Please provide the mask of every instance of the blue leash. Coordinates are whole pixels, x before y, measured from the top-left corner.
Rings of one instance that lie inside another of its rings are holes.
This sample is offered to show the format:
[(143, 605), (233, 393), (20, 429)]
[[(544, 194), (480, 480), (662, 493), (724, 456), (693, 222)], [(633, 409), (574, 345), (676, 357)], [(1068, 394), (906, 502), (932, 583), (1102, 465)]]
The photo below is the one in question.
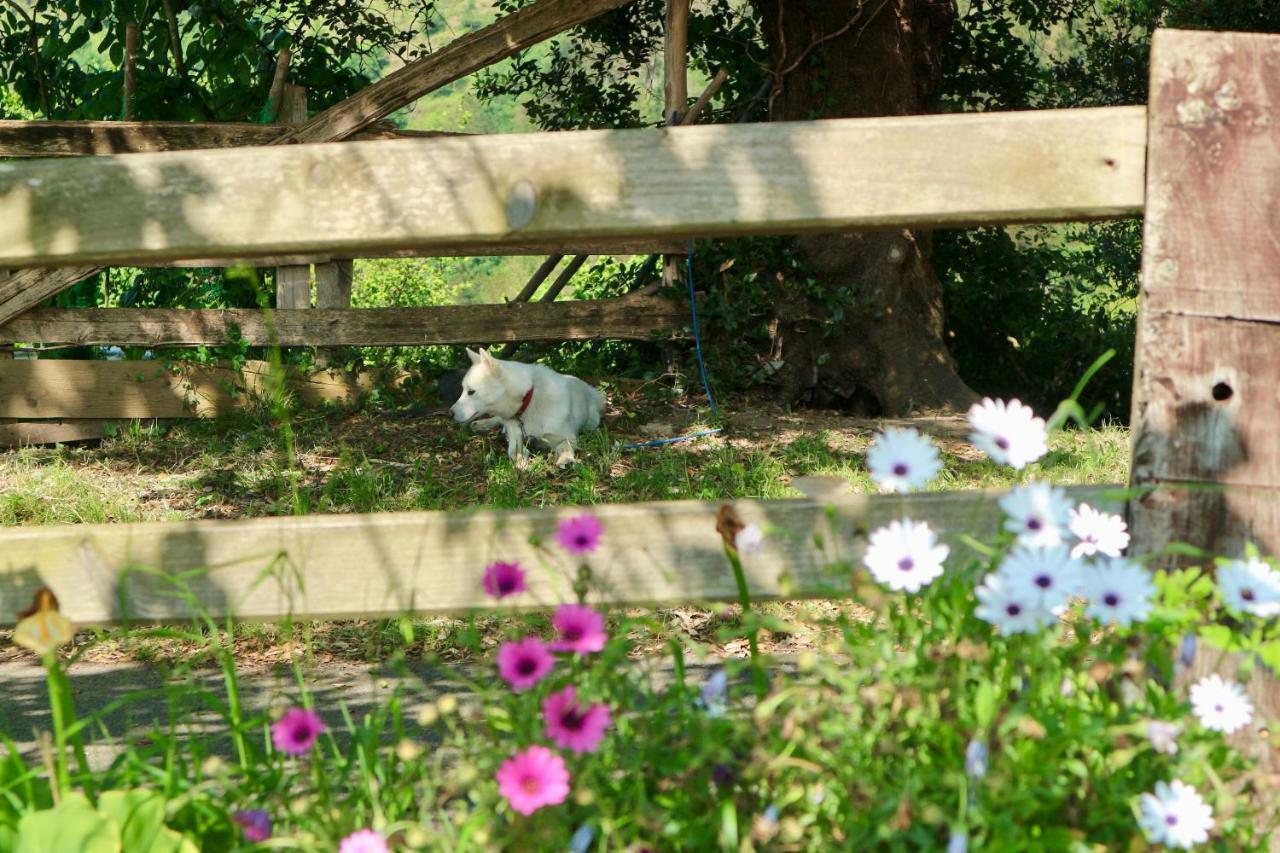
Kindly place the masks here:
[[(692, 328), (695, 344), (695, 351), (703, 385), (713, 416), (718, 416), (718, 408), (710, 387), (701, 345), (699, 324), (696, 306), (696, 300), (692, 261), (694, 253), (694, 242), (690, 239), (686, 260), (686, 276), (688, 284), (691, 308)], [(658, 439), (637, 443), (621, 444), (616, 447), (620, 450), (631, 450), (672, 445), (723, 432), (723, 428), (719, 427), (670, 438)]]

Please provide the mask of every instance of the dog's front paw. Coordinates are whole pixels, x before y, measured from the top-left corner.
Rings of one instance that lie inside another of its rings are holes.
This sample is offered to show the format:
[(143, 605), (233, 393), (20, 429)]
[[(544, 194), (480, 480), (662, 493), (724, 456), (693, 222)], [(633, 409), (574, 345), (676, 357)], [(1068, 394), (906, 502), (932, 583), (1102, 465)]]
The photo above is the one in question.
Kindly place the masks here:
[(528, 469), (530, 462), (530, 456), (526, 453), (519, 453), (510, 457), (517, 469), (523, 471)]
[(488, 417), (475, 420), (471, 422), (470, 426), (473, 431), (478, 432), (487, 432), (492, 431), (498, 428), (502, 425), (502, 419), (495, 417)]
[(572, 449), (567, 449), (562, 451), (558, 454), (556, 464), (560, 469), (564, 469), (574, 465), (577, 461)]

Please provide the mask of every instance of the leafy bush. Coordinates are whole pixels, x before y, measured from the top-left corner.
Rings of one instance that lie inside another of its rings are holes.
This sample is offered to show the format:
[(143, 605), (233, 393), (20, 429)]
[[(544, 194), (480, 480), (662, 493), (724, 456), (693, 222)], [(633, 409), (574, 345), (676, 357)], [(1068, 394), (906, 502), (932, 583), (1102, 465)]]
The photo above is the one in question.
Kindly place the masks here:
[[(463, 286), (448, 275), (451, 259), (419, 258), (359, 260), (355, 262), (351, 305), (356, 308), (417, 307), (452, 304), (458, 301)], [(360, 358), (368, 365), (394, 365), (404, 367), (453, 367), (455, 360), (454, 349), (448, 346), (394, 348), (378, 347), (358, 348)]]
[(1067, 396), (1077, 379), (1102, 352), (1115, 349), (1119, 356), (1091, 383), (1091, 393), (1111, 418), (1128, 422), (1135, 340), (1142, 225), (1138, 220), (1092, 224), (971, 229), (936, 233), (934, 261), (943, 285), (948, 344), (966, 381), (981, 394), (999, 397), (1019, 396), (1041, 409)]

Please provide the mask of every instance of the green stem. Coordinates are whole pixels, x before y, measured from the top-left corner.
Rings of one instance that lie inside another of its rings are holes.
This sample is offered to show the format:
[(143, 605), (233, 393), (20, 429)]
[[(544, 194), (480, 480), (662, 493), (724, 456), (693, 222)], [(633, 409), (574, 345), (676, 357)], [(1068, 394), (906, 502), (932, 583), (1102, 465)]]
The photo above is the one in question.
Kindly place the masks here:
[(66, 757), (67, 748), (65, 711), (62, 694), (62, 685), (58, 675), (60, 671), (56, 657), (56, 652), (51, 652), (45, 656), (45, 664), (55, 747), (55, 759), (56, 785), (60, 795), (66, 796), (70, 789)]
[[(753, 684), (758, 699), (763, 699), (767, 692), (766, 673), (759, 652), (756, 626), (751, 626), (747, 633), (749, 645)], [(742, 564), (736, 548), (726, 543), (725, 552), (733, 570), (738, 592), (739, 602), (742, 607), (744, 622), (751, 612), (751, 599)]]

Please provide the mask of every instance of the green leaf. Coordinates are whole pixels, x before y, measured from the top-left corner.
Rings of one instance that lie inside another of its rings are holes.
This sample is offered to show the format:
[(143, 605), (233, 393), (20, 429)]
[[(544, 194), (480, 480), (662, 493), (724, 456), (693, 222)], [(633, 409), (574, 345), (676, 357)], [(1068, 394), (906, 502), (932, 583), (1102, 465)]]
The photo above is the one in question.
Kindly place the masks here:
[(1231, 629), (1222, 625), (1211, 624), (1203, 626), (1198, 633), (1201, 640), (1211, 647), (1224, 650), (1233, 646), (1232, 640), (1233, 634)]
[(116, 853), (122, 849), (118, 824), (95, 810), (83, 794), (72, 793), (65, 796), (61, 803), (53, 809), (29, 813), (22, 818), (18, 825), (18, 838), (14, 853), (50, 853), (54, 851), (75, 851), (79, 853)]
[(720, 834), (720, 843), (723, 850), (736, 852), (739, 848), (739, 840), (738, 821), (735, 806), (733, 800), (725, 800), (721, 802), (720, 815), (721, 819)]
[(997, 707), (997, 697), (995, 685), (989, 681), (984, 681), (978, 685), (974, 697), (974, 710), (977, 728), (983, 731), (989, 728), (995, 718)]
[(1280, 638), (1262, 645), (1258, 650), (1258, 657), (1274, 672), (1280, 672)]

